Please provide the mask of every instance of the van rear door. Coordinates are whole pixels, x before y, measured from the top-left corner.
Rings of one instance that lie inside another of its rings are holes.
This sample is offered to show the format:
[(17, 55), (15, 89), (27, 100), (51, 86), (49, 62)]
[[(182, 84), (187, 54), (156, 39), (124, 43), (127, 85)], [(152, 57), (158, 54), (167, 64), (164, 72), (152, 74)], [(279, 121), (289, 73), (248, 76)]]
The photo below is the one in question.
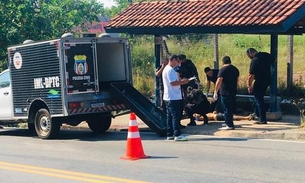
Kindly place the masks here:
[(63, 45), (65, 50), (65, 54), (64, 58), (65, 62), (65, 67), (67, 78), (67, 93), (70, 94), (83, 93), (87, 93), (98, 92), (99, 89), (98, 84), (98, 79), (96, 67), (96, 58), (95, 43), (87, 42), (76, 43), (70, 42), (64, 42)]

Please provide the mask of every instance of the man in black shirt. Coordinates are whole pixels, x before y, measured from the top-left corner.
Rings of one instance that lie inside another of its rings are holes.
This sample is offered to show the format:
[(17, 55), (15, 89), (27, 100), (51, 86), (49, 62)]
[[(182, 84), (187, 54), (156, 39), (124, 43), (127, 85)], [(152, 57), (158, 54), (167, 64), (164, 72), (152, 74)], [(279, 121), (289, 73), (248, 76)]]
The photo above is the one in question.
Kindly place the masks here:
[(275, 61), (274, 57), (268, 53), (264, 52), (259, 52), (253, 48), (249, 48), (247, 51), (247, 55), (251, 60), (249, 72), (248, 83), (247, 81), (248, 87), (248, 92), (254, 94), (255, 102), (255, 111), (257, 116), (258, 114), (259, 121), (258, 121), (253, 124), (267, 124), (266, 113), (266, 109), (264, 100), (264, 96), (267, 89), (270, 84), (271, 80), (271, 66)]
[(213, 98), (215, 101), (218, 97), (218, 92), (219, 90), (221, 102), (223, 108), (226, 126), (225, 126), (219, 129), (222, 130), (233, 130), (235, 129), (233, 121), (233, 114), (234, 106), (236, 98), (237, 88), (239, 75), (239, 71), (236, 67), (231, 64), (231, 60), (229, 56), (226, 56), (222, 58), (223, 66), (219, 71), (218, 76), (215, 87)]
[(182, 84), (182, 88), (184, 96), (186, 96), (187, 92), (188, 85), (195, 89), (198, 89), (198, 85), (195, 82), (200, 83), (200, 82), (196, 66), (194, 64), (190, 59), (186, 59), (186, 56), (183, 54), (181, 54), (179, 55), (178, 56), (181, 63), (180, 64), (179, 73), (180, 71), (180, 77), (183, 78), (190, 78), (194, 76), (198, 79), (194, 80), (193, 80), (188, 83), (189, 84), (183, 85)]
[[(208, 98), (208, 92), (209, 94), (211, 82), (214, 83), (214, 88), (215, 86), (215, 84), (217, 80), (218, 72), (219, 74), (219, 69), (211, 69), (210, 67), (206, 67), (204, 70), (205, 73), (207, 78), (207, 88), (206, 95)], [(211, 102), (210, 112), (215, 112), (213, 113), (217, 112), (216, 107), (218, 103), (218, 100)]]
[(205, 73), (207, 78), (207, 93), (208, 93), (210, 88), (210, 84), (211, 82), (215, 84), (217, 80), (218, 72), (219, 74), (219, 69), (211, 69), (210, 67), (206, 67), (204, 70)]

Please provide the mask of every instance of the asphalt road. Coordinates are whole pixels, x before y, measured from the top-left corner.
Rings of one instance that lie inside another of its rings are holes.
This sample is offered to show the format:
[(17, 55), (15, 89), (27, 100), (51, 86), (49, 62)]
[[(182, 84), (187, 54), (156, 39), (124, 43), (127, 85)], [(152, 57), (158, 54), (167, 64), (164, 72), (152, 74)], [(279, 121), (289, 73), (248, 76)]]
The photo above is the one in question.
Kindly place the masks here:
[(305, 142), (300, 142), (269, 140), (260, 140), (241, 138), (224, 138), (211, 136), (197, 135), (188, 136), (189, 141), (181, 142), (167, 141), (153, 133), (141, 132), (141, 141), (145, 154), (152, 157), (133, 161), (120, 159), (126, 152), (126, 144), (127, 132), (108, 132), (104, 134), (94, 134), (86, 130), (63, 130), (57, 140), (43, 140), (32, 136), (24, 129), (0, 129), (0, 172), (1, 182), (20, 183), (28, 182), (35, 183), (48, 183), (59, 182), (63, 183), (78, 182), (130, 182), (134, 183), (141, 182), (170, 183), (195, 183), (202, 182), (217, 183), (221, 182), (232, 183), (282, 183), (296, 183), (305, 182), (304, 172), (305, 166)]

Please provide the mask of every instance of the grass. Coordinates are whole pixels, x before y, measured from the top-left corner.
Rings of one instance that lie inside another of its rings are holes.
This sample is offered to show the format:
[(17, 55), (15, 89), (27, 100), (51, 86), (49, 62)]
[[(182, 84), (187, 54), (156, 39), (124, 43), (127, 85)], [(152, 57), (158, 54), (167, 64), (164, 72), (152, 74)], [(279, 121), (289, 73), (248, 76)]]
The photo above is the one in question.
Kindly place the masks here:
[[(230, 56), (232, 60), (232, 64), (238, 68), (240, 72), (240, 91), (245, 91), (246, 84), (250, 61), (246, 54), (246, 49), (250, 47), (256, 48), (259, 51), (270, 52), (270, 35), (229, 35), (223, 34), (218, 37), (219, 47), (219, 66), (221, 67), (221, 58), (226, 55)], [(214, 67), (214, 49), (213, 40), (211, 35), (206, 35), (199, 39), (195, 36), (189, 35), (179, 39), (172, 35), (167, 41), (167, 43), (170, 53), (175, 54), (183, 53), (194, 62), (197, 68), (201, 82), (205, 90), (206, 82), (206, 78), (203, 69), (207, 66)], [(134, 85), (140, 92), (147, 96), (153, 95), (154, 91), (154, 44), (152, 38), (143, 37), (134, 39), (133, 41), (131, 49), (132, 56)], [(304, 96), (304, 81), (305, 75), (304, 70), (305, 68), (304, 63), (305, 35), (294, 36), (294, 44), (293, 53), (294, 57), (293, 66), (293, 82), (298, 86), (294, 89), (302, 90), (297, 93)], [(284, 90), (286, 89), (287, 72), (287, 63), (289, 59), (288, 36), (282, 35), (278, 37), (278, 56), (277, 60), (278, 78), (278, 83), (279, 89)], [(280, 95), (285, 92), (278, 91)]]

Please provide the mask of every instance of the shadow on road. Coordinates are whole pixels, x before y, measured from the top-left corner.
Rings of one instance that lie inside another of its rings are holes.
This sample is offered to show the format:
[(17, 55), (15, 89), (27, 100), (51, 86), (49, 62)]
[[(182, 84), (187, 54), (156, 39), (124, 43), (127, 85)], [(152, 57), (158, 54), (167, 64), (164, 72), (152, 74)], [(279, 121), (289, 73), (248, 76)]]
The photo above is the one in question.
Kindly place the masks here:
[[(92, 142), (93, 141), (126, 141), (127, 139), (127, 131), (109, 131), (102, 133), (95, 133), (90, 130), (80, 129), (82, 130), (66, 129), (61, 129), (56, 139), (47, 139), (50, 140), (73, 140), (88, 141)], [(15, 128), (3, 128), (5, 129), (0, 129), (0, 136), (7, 136), (24, 137), (39, 138), (38, 136), (32, 133), (27, 129)], [(159, 140), (162, 139), (155, 134), (156, 133), (144, 132), (140, 132), (141, 139), (144, 140)]]

